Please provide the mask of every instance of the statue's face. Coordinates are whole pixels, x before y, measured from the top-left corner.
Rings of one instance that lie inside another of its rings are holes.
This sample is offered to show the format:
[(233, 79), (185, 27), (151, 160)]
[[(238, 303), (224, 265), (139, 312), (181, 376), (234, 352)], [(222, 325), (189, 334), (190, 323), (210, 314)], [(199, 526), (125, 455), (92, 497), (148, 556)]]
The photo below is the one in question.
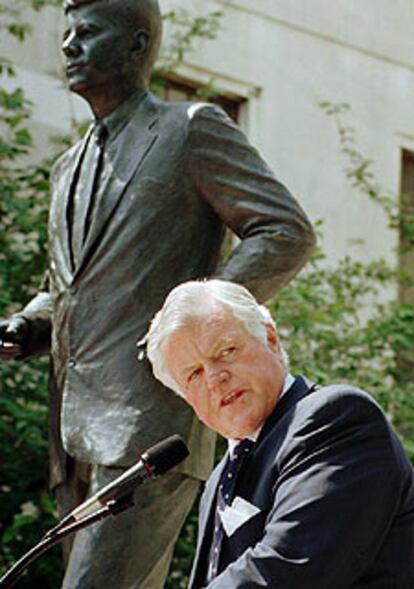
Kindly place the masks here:
[(124, 87), (126, 92), (135, 86), (139, 73), (133, 63), (134, 49), (134, 30), (125, 23), (119, 16), (113, 6), (97, 2), (93, 2), (69, 11), (66, 17), (66, 27), (63, 37), (62, 49), (66, 59), (66, 70), (70, 89), (86, 98), (92, 92), (118, 90)]

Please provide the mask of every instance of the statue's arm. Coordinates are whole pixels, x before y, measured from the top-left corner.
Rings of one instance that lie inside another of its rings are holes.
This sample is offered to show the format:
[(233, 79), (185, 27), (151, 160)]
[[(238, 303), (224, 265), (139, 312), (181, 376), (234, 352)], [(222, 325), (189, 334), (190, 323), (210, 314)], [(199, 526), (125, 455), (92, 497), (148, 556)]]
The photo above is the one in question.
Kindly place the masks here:
[(300, 205), (283, 184), (279, 182), (257, 151), (248, 141), (246, 137), (221, 109), (211, 106), (204, 106), (195, 111), (191, 119), (189, 130), (189, 170), (194, 176), (198, 191), (209, 203), (221, 219), (241, 240), (228, 260), (218, 268), (216, 276), (244, 284), (262, 302), (268, 299), (291, 279), (307, 262), (315, 246), (315, 235), (310, 222)]
[(45, 355), (49, 353), (50, 347), (52, 324), (51, 318), (52, 314), (51, 296), (48, 290), (48, 280), (46, 279), (44, 285), (44, 289), (35, 296), (22, 311), (20, 315), (29, 323), (29, 336), (27, 342), (27, 346), (24, 351), (25, 357), (34, 356)]
[(50, 348), (51, 332), (51, 304), (50, 295), (48, 291), (48, 281), (46, 277), (44, 281), (42, 289), (20, 312), (15, 314), (8, 319), (0, 322), (0, 340), (2, 343), (0, 347), (0, 359), (6, 360), (11, 359), (24, 359), (48, 354)]

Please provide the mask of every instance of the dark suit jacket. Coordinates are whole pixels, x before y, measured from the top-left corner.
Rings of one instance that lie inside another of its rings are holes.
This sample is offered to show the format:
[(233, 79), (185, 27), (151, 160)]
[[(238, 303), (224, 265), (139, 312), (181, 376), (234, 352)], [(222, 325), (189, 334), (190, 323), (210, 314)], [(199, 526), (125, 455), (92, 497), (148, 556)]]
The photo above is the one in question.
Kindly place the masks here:
[[(266, 423), (252, 452), (244, 461), (237, 479), (236, 494), (261, 510), (237, 529), (223, 544), (219, 575), (208, 585), (208, 589), (252, 589), (268, 587), (278, 589), (412, 589), (414, 585), (414, 481), (412, 468), (395, 434), (378, 405), (365, 393), (349, 386), (333, 386), (322, 388), (309, 394), (305, 380), (299, 377), (277, 405), (273, 414)], [(216, 488), (226, 456), (209, 479), (200, 506), (199, 542), (189, 589), (198, 589), (204, 585), (206, 560), (210, 548)]]
[[(50, 279), (49, 294), (41, 293), (22, 313), (31, 324), (31, 340), (28, 355), (44, 350), (52, 322), (53, 328), (51, 349), (58, 392), (62, 396), (61, 427), (64, 446), (69, 454), (84, 462), (108, 465), (127, 465), (136, 460), (139, 452), (171, 433), (180, 433), (194, 451), (184, 467), (196, 477), (206, 477), (211, 467), (213, 436), (194, 418), (191, 408), (156, 382), (147, 363), (137, 361), (135, 342), (146, 333), (150, 319), (161, 306), (166, 295), (177, 283), (213, 274), (245, 284), (263, 301), (287, 282), (306, 263), (314, 244), (314, 233), (300, 205), (279, 182), (233, 122), (218, 107), (185, 103), (163, 103), (146, 92), (129, 122), (106, 151), (105, 173), (102, 178), (93, 220), (78, 267), (73, 271), (70, 263), (67, 215), (70, 189), (84, 142), (80, 142), (63, 155), (53, 171), (49, 225)], [(218, 267), (225, 226), (230, 227), (242, 240), (226, 265)]]

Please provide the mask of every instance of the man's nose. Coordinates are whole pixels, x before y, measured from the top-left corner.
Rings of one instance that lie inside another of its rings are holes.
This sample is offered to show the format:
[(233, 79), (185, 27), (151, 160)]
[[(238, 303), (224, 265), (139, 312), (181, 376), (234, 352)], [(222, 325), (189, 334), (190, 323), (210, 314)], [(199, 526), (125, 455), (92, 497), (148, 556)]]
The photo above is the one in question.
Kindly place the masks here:
[(206, 370), (207, 385), (210, 390), (216, 390), (221, 391), (225, 390), (228, 385), (230, 381), (231, 375), (227, 369), (213, 367)]
[(65, 56), (68, 57), (75, 57), (79, 55), (81, 50), (79, 45), (74, 35), (70, 35), (63, 41), (62, 46), (62, 50)]

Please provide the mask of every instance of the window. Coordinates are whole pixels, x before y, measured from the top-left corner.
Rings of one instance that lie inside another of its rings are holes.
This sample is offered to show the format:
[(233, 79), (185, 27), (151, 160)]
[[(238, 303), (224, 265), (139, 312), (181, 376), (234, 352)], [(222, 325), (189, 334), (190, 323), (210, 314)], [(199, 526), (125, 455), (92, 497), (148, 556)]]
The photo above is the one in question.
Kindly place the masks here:
[(199, 84), (187, 79), (180, 78), (174, 75), (164, 76), (159, 81), (159, 86), (156, 93), (162, 100), (169, 101), (177, 101), (212, 102), (221, 106), (235, 122), (239, 121), (240, 107), (246, 100), (236, 95), (226, 94), (214, 95), (209, 99), (208, 92), (203, 85)]

